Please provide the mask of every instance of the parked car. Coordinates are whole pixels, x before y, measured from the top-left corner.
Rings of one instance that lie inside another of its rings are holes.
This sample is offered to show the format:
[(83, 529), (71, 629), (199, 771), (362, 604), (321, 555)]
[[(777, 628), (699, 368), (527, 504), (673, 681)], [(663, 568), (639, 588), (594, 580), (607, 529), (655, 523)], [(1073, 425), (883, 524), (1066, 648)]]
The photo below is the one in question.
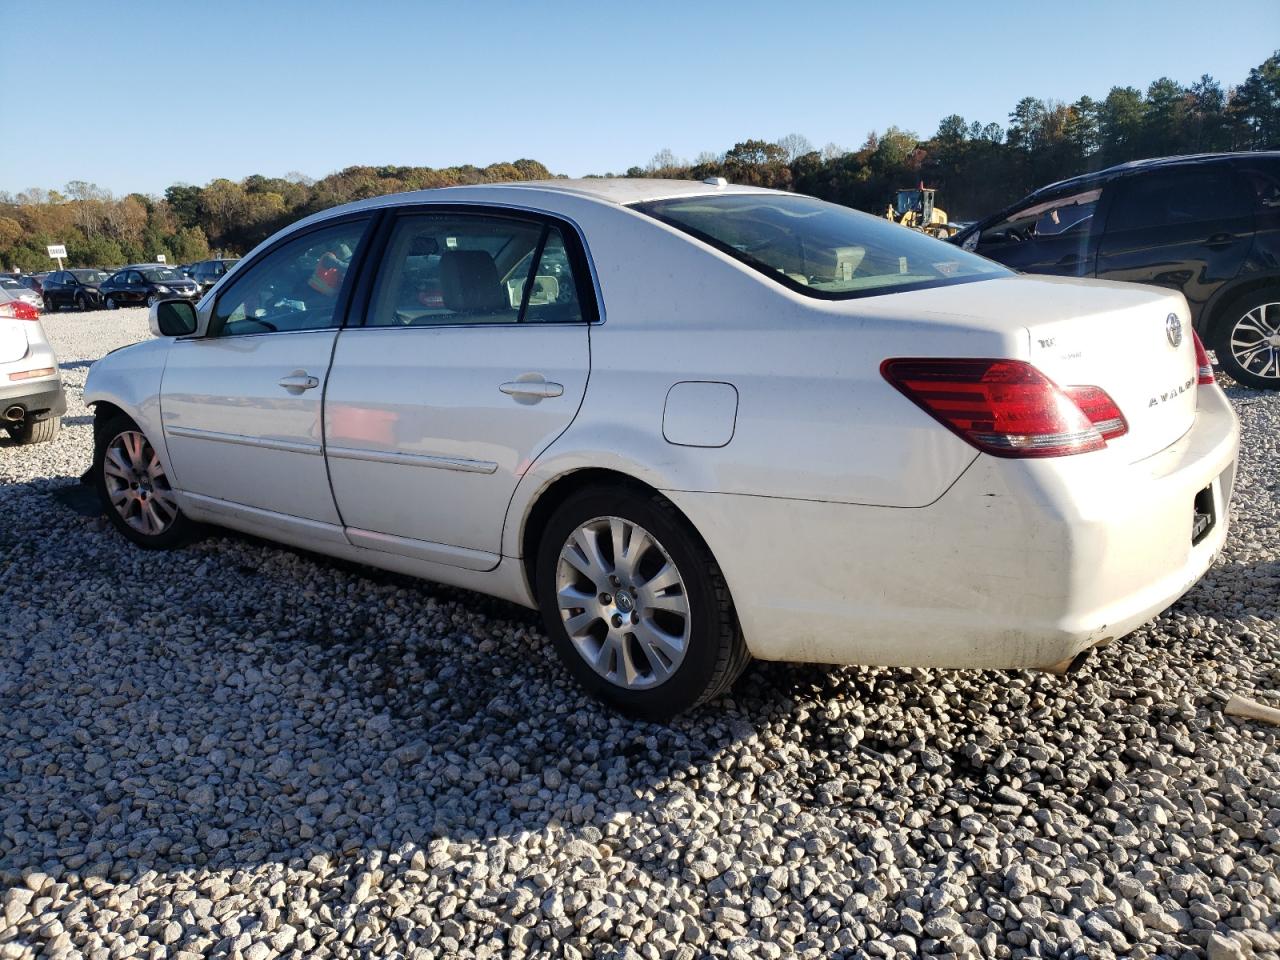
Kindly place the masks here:
[(1024, 272), (1152, 283), (1181, 291), (1188, 299), (1193, 325), (1231, 378), (1257, 388), (1280, 389), (1280, 151), (1174, 157), (1128, 163), (1044, 187), (1013, 206), (960, 232), (951, 242)]
[(53, 272), (46, 277), (42, 286), (42, 298), (45, 311), (53, 312), (63, 306), (71, 306), (81, 311), (98, 308), (101, 304), (100, 286), (109, 276), (103, 271), (85, 268), (59, 271)]
[(38, 293), (42, 293), (42, 285), (44, 280), (49, 274), (49, 272), (39, 272), (29, 275), (24, 275), (21, 279), (29, 286)]
[(161, 264), (139, 264), (122, 268), (110, 276), (102, 285), (100, 290), (105, 306), (109, 309), (132, 305), (145, 304), (150, 305), (164, 299), (196, 299), (199, 295), (199, 287), (195, 282), (183, 276), (174, 268)]
[(2, 275), (0, 279), (0, 290), (4, 291), (6, 298), (24, 302), (38, 310), (42, 304), (41, 296), (30, 287), (11, 275)]
[(206, 292), (229, 270), (237, 263), (239, 258), (227, 258), (225, 259), (214, 259), (197, 262), (191, 266), (190, 277), (199, 284), (202, 295)]
[(66, 404), (56, 356), (44, 333), (38, 308), (26, 301), (12, 298), (6, 290), (0, 289), (0, 422), (13, 440), (22, 445), (52, 440), (59, 431)]
[(725, 691), (750, 658), (942, 667), (1067, 669), (1095, 645), (1122, 637), (1172, 603), (1204, 573), (1225, 540), (1238, 443), (1237, 421), (1193, 333), (1183, 294), (1136, 285), (1029, 276), (866, 214), (791, 193), (679, 181), (603, 179), (451, 188), (369, 199), (312, 216), (268, 239), (200, 305), (166, 301), (151, 310), (154, 338), (109, 354), (91, 367), (83, 395), (95, 410), (95, 482), (117, 530), (141, 547), (174, 547), (204, 521), (336, 556), (473, 589), (539, 608), (560, 657), (586, 688), (625, 711), (661, 719)]

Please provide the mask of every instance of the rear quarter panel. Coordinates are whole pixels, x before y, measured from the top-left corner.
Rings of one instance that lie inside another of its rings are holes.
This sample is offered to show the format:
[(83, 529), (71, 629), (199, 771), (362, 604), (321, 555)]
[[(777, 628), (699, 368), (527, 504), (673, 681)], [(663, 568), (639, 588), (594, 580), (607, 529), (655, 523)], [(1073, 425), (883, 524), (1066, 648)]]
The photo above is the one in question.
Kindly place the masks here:
[[(513, 515), (522, 516), (541, 489), (565, 472), (590, 467), (614, 468), (661, 489), (909, 507), (934, 502), (973, 460), (977, 453), (884, 382), (878, 370), (885, 357), (919, 354), (1002, 355), (1025, 350), (1025, 335), (979, 329), (937, 313), (914, 320), (880, 310), (894, 295), (834, 304), (791, 292), (748, 267), (641, 214), (625, 209), (588, 204), (571, 212), (585, 232), (603, 296), (605, 322), (591, 329), (591, 373), (582, 409), (572, 425), (529, 470), (513, 501)], [(686, 381), (726, 382), (735, 386), (739, 400), (731, 442), (719, 447), (680, 446), (666, 441), (662, 428), (665, 399), (674, 384)], [(519, 524), (508, 524), (503, 551), (519, 556)]]

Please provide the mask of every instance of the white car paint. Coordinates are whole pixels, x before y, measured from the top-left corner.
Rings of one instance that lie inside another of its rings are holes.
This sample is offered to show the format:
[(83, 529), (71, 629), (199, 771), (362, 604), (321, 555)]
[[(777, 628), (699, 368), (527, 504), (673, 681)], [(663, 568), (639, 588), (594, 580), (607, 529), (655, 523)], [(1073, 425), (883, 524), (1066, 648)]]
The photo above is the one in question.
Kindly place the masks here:
[[(540, 497), (575, 470), (612, 470), (664, 492), (706, 541), (724, 572), (752, 655), (769, 659), (962, 667), (1047, 667), (1130, 630), (1174, 601), (1207, 569), (1225, 536), (1239, 428), (1217, 385), (1196, 386), (1192, 339), (1172, 347), (1164, 339), (1168, 314), (1190, 327), (1182, 296), (1135, 285), (1016, 276), (842, 301), (815, 300), (771, 280), (717, 249), (621, 204), (664, 197), (766, 191), (644, 180), (589, 181), (454, 188), (383, 197), (316, 215), (277, 236), (345, 212), (438, 204), (491, 206), (553, 214), (578, 229), (590, 253), (603, 321), (592, 325), (361, 329), (202, 340), (217, 295), (256, 259), (250, 253), (201, 300), (196, 335), (121, 350), (94, 364), (85, 387), (86, 403), (110, 403), (135, 419), (155, 445), (187, 514), (314, 550), (535, 605), (524, 561), (526, 525)], [(1117, 400), (1132, 429), (1102, 450), (1043, 460), (1003, 459), (980, 453), (885, 383), (879, 364), (901, 357), (1006, 357), (1032, 362), (1059, 382), (1101, 385)], [(1191, 501), (1206, 486), (1214, 490), (1217, 527), (1193, 548), (1189, 536)], [(501, 384), (540, 377), (564, 388), (533, 405), (500, 391)], [(315, 377), (318, 387), (295, 397), (277, 381), (296, 374)]]

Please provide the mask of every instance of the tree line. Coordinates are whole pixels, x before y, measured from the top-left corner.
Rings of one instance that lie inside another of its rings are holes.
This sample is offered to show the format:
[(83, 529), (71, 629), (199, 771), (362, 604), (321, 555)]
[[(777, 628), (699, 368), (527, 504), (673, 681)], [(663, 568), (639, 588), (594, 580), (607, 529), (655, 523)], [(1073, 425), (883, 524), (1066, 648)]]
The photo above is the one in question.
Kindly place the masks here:
[[(1228, 89), (1207, 74), (1187, 87), (1165, 76), (1142, 89), (1116, 86), (1098, 101), (1087, 95), (1069, 103), (1026, 97), (1017, 102), (1004, 125), (948, 115), (929, 138), (895, 127), (869, 134), (856, 150), (830, 143), (819, 150), (797, 133), (775, 140), (747, 139), (720, 153), (684, 160), (663, 149), (646, 165), (626, 169), (625, 176), (691, 178), (722, 176), (732, 182), (797, 191), (880, 214), (894, 190), (921, 182), (939, 189), (938, 202), (953, 219), (974, 219), (1005, 206), (1036, 187), (1077, 174), (1144, 157), (1231, 150), (1280, 149), (1280, 54), (1279, 50)], [(160, 197), (133, 194), (120, 198), (80, 180), (59, 192), (33, 188), (14, 196), (0, 192), (0, 265), (31, 271), (49, 268), (46, 244), (65, 243), (71, 265), (108, 266), (165, 256), (171, 263), (245, 252), (277, 229), (305, 215), (349, 201), (399, 191), (451, 185), (550, 178), (552, 174), (538, 161), (525, 159), (483, 167), (350, 167), (316, 181), (297, 173), (276, 179), (255, 175), (240, 181), (217, 179), (202, 187), (176, 183)]]

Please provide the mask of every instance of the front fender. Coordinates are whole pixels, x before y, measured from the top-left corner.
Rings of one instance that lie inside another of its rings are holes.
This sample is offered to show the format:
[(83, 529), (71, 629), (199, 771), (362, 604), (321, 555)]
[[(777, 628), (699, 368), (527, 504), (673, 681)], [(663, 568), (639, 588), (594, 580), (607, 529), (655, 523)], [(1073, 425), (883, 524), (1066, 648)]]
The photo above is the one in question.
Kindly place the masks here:
[(151, 443), (174, 486), (180, 486), (169, 459), (162, 426), (160, 396), (161, 385), (171, 340), (158, 338), (140, 342), (112, 352), (93, 363), (87, 375), (84, 390), (84, 403), (91, 407), (101, 403), (108, 403), (120, 409), (138, 425)]

